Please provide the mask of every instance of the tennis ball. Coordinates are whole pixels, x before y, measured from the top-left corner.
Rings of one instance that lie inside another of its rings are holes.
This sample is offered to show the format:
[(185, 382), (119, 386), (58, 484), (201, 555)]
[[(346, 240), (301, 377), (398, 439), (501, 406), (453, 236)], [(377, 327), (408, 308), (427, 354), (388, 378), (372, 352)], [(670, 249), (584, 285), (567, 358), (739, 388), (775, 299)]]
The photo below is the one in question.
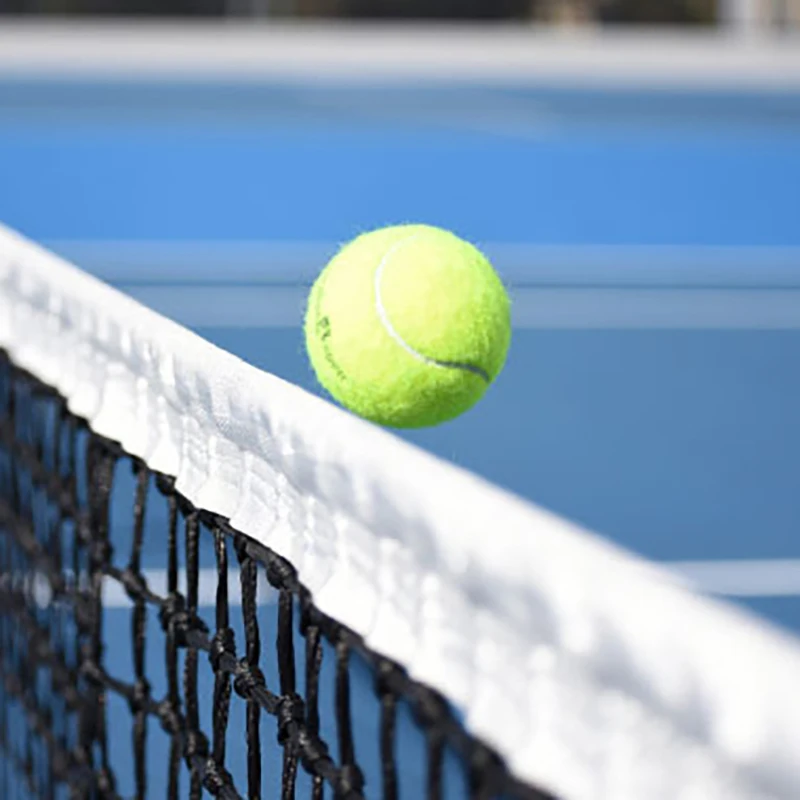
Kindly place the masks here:
[(305, 319), (305, 338), (310, 361), (320, 383), (340, 404), (372, 422), (398, 428), (416, 428), (440, 424), (469, 410), (483, 395), (504, 366), (511, 335), (509, 296), (497, 274), (481, 251), (450, 232), (426, 225), (400, 225), (364, 233), (342, 248), (324, 268), (310, 291)]

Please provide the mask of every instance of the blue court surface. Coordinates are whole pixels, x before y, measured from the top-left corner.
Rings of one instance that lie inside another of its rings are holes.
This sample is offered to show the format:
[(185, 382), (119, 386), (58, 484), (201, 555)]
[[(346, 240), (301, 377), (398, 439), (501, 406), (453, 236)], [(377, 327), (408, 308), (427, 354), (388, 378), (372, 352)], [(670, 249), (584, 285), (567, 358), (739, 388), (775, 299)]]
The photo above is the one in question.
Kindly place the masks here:
[[(363, 230), (406, 220), (447, 226), (486, 248), (513, 290), (516, 332), (507, 368), (480, 406), (453, 423), (404, 437), (653, 559), (680, 564), (706, 586), (800, 633), (800, 230), (797, 199), (800, 182), (800, 94), (645, 92), (534, 87), (317, 87), (287, 84), (0, 81), (0, 218), (254, 364), (317, 392), (303, 353), (300, 324), (305, 289), (337, 245)], [(129, 631), (108, 626), (111, 650), (124, 653)], [(152, 570), (164, 567), (157, 544), (150, 554)]]

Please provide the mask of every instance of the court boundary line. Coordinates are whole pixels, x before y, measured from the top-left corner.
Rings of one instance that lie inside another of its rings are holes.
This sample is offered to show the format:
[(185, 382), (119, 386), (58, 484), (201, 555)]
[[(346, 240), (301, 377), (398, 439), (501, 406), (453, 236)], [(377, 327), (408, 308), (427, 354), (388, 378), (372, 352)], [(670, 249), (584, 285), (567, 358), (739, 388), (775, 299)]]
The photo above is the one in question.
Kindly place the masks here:
[[(508, 282), (518, 285), (611, 285), (707, 287), (800, 287), (800, 245), (651, 245), (629, 244), (547, 244), (477, 241)], [(235, 283), (313, 281), (321, 267), (344, 242), (322, 241), (314, 242), (255, 240), (131, 240), (47, 239), (43, 245), (109, 282), (185, 283), (187, 279), (187, 263), (192, 265), (192, 282)]]
[[(740, 599), (749, 598), (800, 597), (800, 558), (780, 559), (737, 559), (666, 561), (654, 562), (683, 585), (696, 591), (721, 597)], [(200, 607), (214, 607), (215, 599), (217, 569), (205, 568), (200, 570), (199, 603)], [(133, 607), (131, 601), (121, 584), (107, 581), (103, 590), (103, 597), (107, 608), (116, 609)], [(166, 593), (167, 571), (161, 567), (143, 570), (150, 588), (158, 593)], [(229, 571), (229, 601), (232, 606), (239, 606), (241, 599), (237, 570), (232, 567)], [(275, 594), (261, 575), (259, 589), (259, 597), (262, 604), (275, 602)], [(185, 587), (185, 570), (179, 572), (179, 585)]]

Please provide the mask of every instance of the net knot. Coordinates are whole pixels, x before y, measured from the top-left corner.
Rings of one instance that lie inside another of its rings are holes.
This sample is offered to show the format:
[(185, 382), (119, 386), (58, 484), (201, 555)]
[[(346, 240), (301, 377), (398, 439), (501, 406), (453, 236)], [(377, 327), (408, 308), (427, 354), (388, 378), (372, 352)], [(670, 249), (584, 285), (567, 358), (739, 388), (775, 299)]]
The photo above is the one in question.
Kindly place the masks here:
[(120, 573), (119, 579), (129, 598), (134, 601), (146, 600), (147, 588), (146, 580), (143, 575), (129, 567)]
[(175, 479), (161, 473), (155, 473), (155, 482), (158, 489), (163, 495), (168, 496), (174, 494), (175, 490)]
[(317, 736), (310, 733), (307, 728), (303, 727), (298, 732), (296, 742), (301, 761), (306, 770), (312, 775), (325, 774), (326, 769), (319, 766), (324, 764), (328, 767), (335, 768), (331, 760), (327, 744)]
[(111, 545), (106, 539), (93, 539), (89, 548), (90, 558), (94, 563), (106, 565), (110, 563), (112, 559), (113, 549)]
[(222, 628), (217, 631), (211, 642), (209, 657), (210, 664), (214, 672), (218, 673), (223, 671), (222, 662), (225, 657), (230, 656), (235, 662), (235, 636), (232, 628)]
[(430, 730), (435, 728), (447, 714), (447, 707), (445, 702), (441, 697), (431, 690), (423, 688), (419, 688), (415, 693), (414, 697), (415, 701), (413, 708), (413, 714), (416, 720), (425, 728)]
[(80, 675), (91, 685), (98, 687), (103, 685), (105, 677), (99, 665), (95, 660), (95, 654), (90, 644), (86, 643), (81, 647), (82, 661), (79, 670)]
[(205, 762), (208, 757), (208, 751), (209, 747), (207, 738), (200, 730), (192, 730), (187, 732), (186, 737), (186, 748), (185, 753), (187, 761), (193, 761), (200, 760)]
[(55, 692), (63, 697), (68, 707), (72, 710), (78, 709), (80, 705), (81, 695), (77, 688), (78, 684), (78, 678), (74, 671), (68, 668), (63, 667), (52, 671), (51, 678)]
[(185, 612), (185, 602), (183, 596), (174, 591), (163, 600), (159, 614), (159, 618), (163, 629), (166, 631), (173, 619)]
[(237, 666), (234, 682), (234, 688), (237, 694), (247, 700), (251, 699), (257, 690), (264, 688), (266, 684), (263, 673), (258, 666), (250, 664), (246, 659), (240, 659)]
[(84, 510), (80, 509), (75, 519), (76, 532), (81, 543), (87, 544), (92, 541), (92, 523), (88, 513)]
[(77, 624), (85, 629), (89, 629), (93, 628), (96, 616), (94, 608), (90, 597), (82, 593), (75, 597), (74, 609), (74, 613)]
[(375, 685), (377, 694), (381, 697), (399, 694), (397, 686), (399, 680), (401, 676), (401, 670), (391, 662), (385, 659), (380, 659), (377, 665), (376, 670)]
[(90, 767), (91, 759), (89, 754), (85, 746), (78, 744), (71, 752), (71, 756), (75, 766), (82, 770)]
[(148, 707), (150, 699), (150, 685), (144, 677), (141, 677), (133, 684), (131, 693), (128, 699), (129, 708), (134, 715), (139, 712), (146, 711)]
[(233, 781), (229, 773), (219, 764), (212, 758), (207, 758), (204, 768), (202, 781), (205, 788), (212, 796), (219, 796), (225, 789), (233, 787)]
[(312, 628), (318, 628), (319, 621), (314, 613), (314, 608), (306, 594), (301, 589), (300, 596), (300, 610), (299, 629), (304, 638), (308, 636)]
[(276, 708), (276, 712), (278, 727), (278, 742), (282, 745), (286, 743), (291, 737), (292, 727), (301, 726), (305, 718), (305, 705), (301, 697), (296, 693), (290, 693), (281, 697)]
[(161, 724), (162, 729), (171, 736), (174, 737), (178, 735), (182, 728), (182, 720), (178, 710), (169, 699), (165, 699), (157, 706), (157, 714)]
[(271, 586), (278, 589), (291, 589), (295, 582), (296, 574), (294, 568), (286, 561), (280, 557), (272, 555), (268, 560), (266, 566), (266, 576)]
[[(469, 770), (479, 796), (501, 796), (507, 788), (507, 778), (502, 761), (499, 756), (486, 747), (478, 743), (471, 747), (471, 751), (468, 756)], [(548, 800), (544, 796), (541, 800)]]
[(163, 602), (159, 614), (159, 619), (163, 630), (175, 639), (176, 644), (181, 647), (186, 646), (188, 634), (193, 631), (207, 632), (207, 626), (199, 619), (190, 614), (186, 609), (184, 597), (177, 593), (171, 593)]
[(96, 785), (100, 795), (103, 796), (114, 796), (116, 793), (115, 781), (112, 773), (109, 769), (101, 768), (96, 772)]
[(364, 779), (363, 774), (357, 765), (353, 764), (345, 764), (340, 769), (336, 785), (336, 797), (348, 798), (363, 797)]
[(71, 486), (70, 480), (56, 473), (48, 475), (46, 484), (48, 495), (55, 499), (62, 515), (66, 518), (72, 517), (74, 510), (74, 505), (72, 501)]

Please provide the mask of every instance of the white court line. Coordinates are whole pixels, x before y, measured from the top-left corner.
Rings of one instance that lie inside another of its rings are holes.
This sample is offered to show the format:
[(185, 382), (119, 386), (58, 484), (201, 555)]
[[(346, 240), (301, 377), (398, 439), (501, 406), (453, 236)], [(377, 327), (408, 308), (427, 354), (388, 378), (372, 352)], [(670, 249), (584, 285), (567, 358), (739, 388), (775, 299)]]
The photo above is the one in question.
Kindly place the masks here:
[[(198, 606), (203, 607), (214, 607), (216, 603), (217, 581), (217, 570), (210, 568), (199, 569), (198, 592)], [(112, 608), (130, 608), (131, 602), (121, 584), (113, 580), (105, 580), (103, 590), (103, 601), (106, 606)], [(167, 596), (167, 569), (156, 568), (143, 571), (150, 591), (162, 597)], [(231, 606), (236, 607), (241, 605), (241, 589), (239, 571), (233, 567), (228, 569), (228, 599)], [(258, 571), (258, 595), (259, 604), (269, 604), (275, 602), (277, 592), (267, 582), (262, 570)], [(186, 590), (186, 572), (182, 569), (179, 573), (179, 590), (185, 594)]]
[(800, 559), (776, 559), (770, 560), (687, 561), (666, 563), (667, 567), (678, 575), (686, 584), (706, 593), (734, 597), (759, 597), (800, 596)]
[[(763, 560), (743, 560), (689, 561), (662, 562), (662, 566), (676, 575), (680, 582), (696, 590), (709, 594), (734, 598), (755, 597), (800, 597), (800, 559), (785, 559)], [(199, 579), (199, 605), (206, 607), (215, 605), (217, 572), (213, 569), (201, 569)], [(120, 585), (112, 581), (107, 581), (104, 591), (104, 600), (110, 608), (130, 607), (130, 602)], [(146, 570), (148, 584), (152, 590), (161, 595), (166, 594), (166, 569)], [(232, 606), (240, 606), (241, 600), (238, 570), (230, 569), (229, 574), (229, 601)], [(261, 602), (267, 604), (275, 601), (276, 593), (267, 583), (263, 575), (259, 573), (259, 594)], [(179, 587), (185, 588), (185, 572), (180, 575)]]
[[(800, 247), (532, 245), (497, 242), (482, 245), (512, 290), (514, 326), (518, 329), (585, 329), (800, 330)], [(52, 247), (101, 278), (112, 282), (144, 304), (188, 327), (269, 329), (294, 328), (301, 324), (308, 286), (337, 247), (337, 243), (233, 242), (74, 241), (49, 242)]]
[[(771, 559), (684, 561), (662, 562), (661, 566), (676, 575), (680, 582), (698, 591), (714, 595), (730, 597), (800, 597), (800, 558), (794, 559)], [(200, 606), (214, 606), (215, 600), (217, 570), (205, 569), (200, 571)], [(158, 593), (166, 592), (166, 570), (148, 570), (147, 575), (149, 585)], [(231, 605), (239, 605), (241, 600), (237, 570), (229, 570), (229, 598)], [(129, 601), (120, 586), (108, 589), (107, 600), (117, 606), (129, 606)], [(274, 602), (275, 594), (260, 574), (259, 592), (263, 602)], [(185, 575), (181, 574), (180, 586), (185, 587)]]
[[(551, 330), (800, 330), (800, 289), (760, 289), (572, 288), (524, 287), (511, 290), (513, 324), (516, 329)], [(152, 309), (185, 326), (193, 328), (296, 329), (301, 325), (308, 290), (302, 287), (276, 286), (149, 286), (126, 287), (127, 293)]]
[[(611, 285), (690, 287), (694, 286), (782, 288), (794, 286), (800, 288), (800, 246), (774, 246), (544, 244), (493, 242), (478, 243), (510, 285), (596, 286)], [(262, 241), (213, 241), (191, 240), (169, 241), (135, 240), (47, 240), (45, 245), (105, 281), (116, 283), (251, 283), (310, 283), (341, 246), (339, 242)]]
[[(661, 562), (660, 565), (673, 575), (680, 584), (706, 594), (732, 598), (776, 597), (800, 597), (800, 558), (794, 559), (771, 559), (684, 561)], [(217, 581), (217, 569), (206, 568), (199, 571), (198, 606), (205, 608), (214, 607), (216, 603)], [(103, 585), (103, 603), (107, 609), (129, 609), (132, 604), (121, 584), (108, 578)], [(150, 591), (162, 597), (167, 595), (167, 571), (161, 567), (143, 570)], [(230, 607), (241, 606), (241, 590), (238, 570), (231, 567), (228, 571), (228, 598)], [(277, 593), (267, 582), (262, 570), (258, 572), (258, 604), (263, 605), (275, 604)], [(46, 578), (34, 578), (34, 592), (44, 607), (48, 604), (50, 596)], [(179, 592), (186, 594), (186, 572), (182, 569), (179, 573)]]
[[(18, 572), (0, 574), (0, 585), (15, 585), (18, 589), (25, 584), (38, 606), (46, 608), (53, 600), (51, 585), (43, 572), (22, 571)], [(198, 607), (212, 607), (216, 605), (218, 581), (216, 568), (202, 568), (198, 574)], [(102, 594), (102, 602), (105, 607), (113, 609), (132, 608), (132, 602), (121, 583), (114, 579), (107, 578), (103, 581)], [(159, 597), (167, 598), (168, 574), (165, 568), (150, 568), (142, 570), (149, 591)], [(257, 601), (259, 605), (275, 603), (278, 592), (268, 584), (263, 570), (257, 570)], [(229, 567), (227, 572), (229, 605), (236, 607), (241, 605), (241, 595), (240, 574), (237, 568)], [(178, 591), (185, 596), (187, 591), (187, 573), (183, 569), (178, 572)], [(87, 576), (83, 574), (80, 589), (87, 589)], [(74, 573), (68, 572), (67, 577), (71, 578)]]

